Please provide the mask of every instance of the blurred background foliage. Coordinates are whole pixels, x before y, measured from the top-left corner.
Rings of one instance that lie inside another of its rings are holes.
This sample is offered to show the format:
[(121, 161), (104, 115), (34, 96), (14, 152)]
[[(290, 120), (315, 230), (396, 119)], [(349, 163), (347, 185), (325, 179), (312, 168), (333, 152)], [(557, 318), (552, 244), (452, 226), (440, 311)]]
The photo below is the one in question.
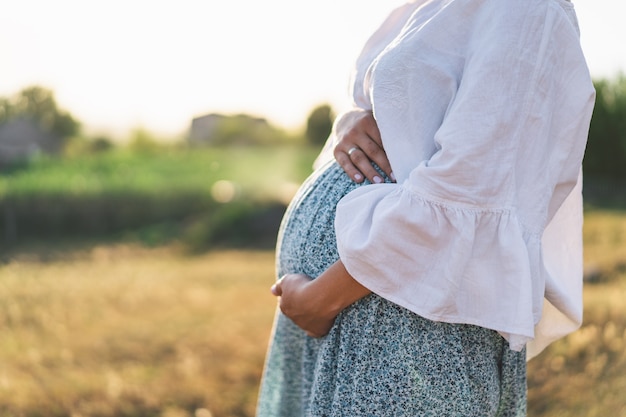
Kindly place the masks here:
[[(273, 247), (284, 210), (300, 183), (310, 174), (314, 160), (332, 128), (335, 111), (326, 103), (314, 108), (300, 131), (288, 131), (251, 115), (209, 115), (194, 119), (188, 132), (178, 138), (162, 138), (139, 126), (124, 138), (84, 134), (79, 121), (57, 105), (52, 91), (33, 85), (12, 97), (0, 98), (0, 327), (0, 416), (153, 416), (186, 417), (252, 416), (261, 369), (275, 304), (271, 296), (262, 297), (273, 278)], [(596, 80), (597, 97), (585, 160), (585, 321), (581, 330), (558, 342), (529, 364), (529, 417), (586, 416), (626, 416), (626, 402), (621, 394), (626, 390), (626, 146), (626, 77)], [(14, 135), (21, 130), (41, 135), (41, 142), (22, 140)]]
[[(0, 126), (23, 120), (36, 121), (36, 126), (53, 135), (60, 145), (57, 153), (39, 149), (11, 159), (3, 158), (0, 173), (0, 236), (3, 246), (13, 246), (23, 241), (76, 238), (137, 238), (147, 244), (160, 244), (177, 240), (189, 245), (193, 251), (205, 249), (216, 243), (244, 246), (273, 244), (277, 227), (285, 207), (298, 185), (311, 171), (312, 162), (332, 127), (330, 105), (321, 105), (324, 111), (312, 110), (314, 132), (287, 132), (262, 119), (245, 115), (219, 116), (201, 140), (192, 143), (185, 137), (175, 140), (163, 140), (142, 127), (134, 129), (125, 140), (119, 141), (100, 135), (89, 137), (80, 133), (79, 125), (70, 114), (57, 108), (52, 92), (39, 87), (29, 87), (12, 98), (2, 98), (3, 111)], [(62, 120), (66, 123), (44, 123), (39, 120)], [(0, 129), (0, 153), (2, 149), (2, 133)], [(71, 119), (73, 128), (66, 128)]]
[(306, 126), (305, 135), (310, 144), (321, 147), (325, 142), (331, 132), (333, 124), (333, 120), (335, 119), (335, 113), (329, 104), (323, 104), (313, 109), (307, 120)]
[(586, 174), (603, 177), (622, 180), (626, 179), (626, 78), (623, 74), (612, 80), (604, 79), (595, 81), (596, 95), (596, 102), (591, 123), (586, 155), (584, 161), (584, 169)]
[[(69, 112), (59, 108), (51, 91), (39, 86), (31, 86), (12, 97), (0, 98), (0, 235), (4, 245), (12, 245), (24, 239), (72, 237), (150, 236), (151, 243), (188, 239), (195, 250), (209, 247), (218, 241), (240, 244), (272, 241), (280, 214), (298, 184), (310, 173), (312, 161), (331, 131), (335, 113), (329, 104), (322, 104), (312, 110), (301, 131), (289, 132), (263, 119), (247, 115), (209, 115), (194, 119), (189, 132), (176, 140), (159, 138), (144, 127), (138, 127), (122, 140), (100, 135), (89, 136), (81, 133), (80, 124)], [(587, 151), (584, 162), (586, 206), (622, 207), (626, 202), (626, 193), (622, 192), (626, 177), (626, 78), (621, 74), (614, 79), (596, 80), (597, 101), (592, 120)], [(31, 123), (55, 142), (54, 146), (31, 144), (23, 153), (11, 158), (3, 158), (2, 128), (24, 121)], [(238, 232), (222, 233), (212, 229), (227, 228), (226, 223), (256, 225), (256, 217), (272, 223), (271, 227), (239, 227)], [(223, 194), (216, 202), (213, 186), (217, 183), (222, 192), (230, 195), (226, 202)], [(269, 235), (259, 236), (264, 230)]]
[(0, 97), (0, 126), (16, 120), (23, 120), (31, 122), (44, 132), (48, 133), (55, 136), (59, 143), (56, 149), (61, 149), (65, 140), (77, 134), (80, 130), (80, 123), (68, 112), (59, 108), (54, 97), (54, 93), (50, 90), (40, 86), (32, 86), (23, 89), (17, 94), (12, 97), (4, 98)]

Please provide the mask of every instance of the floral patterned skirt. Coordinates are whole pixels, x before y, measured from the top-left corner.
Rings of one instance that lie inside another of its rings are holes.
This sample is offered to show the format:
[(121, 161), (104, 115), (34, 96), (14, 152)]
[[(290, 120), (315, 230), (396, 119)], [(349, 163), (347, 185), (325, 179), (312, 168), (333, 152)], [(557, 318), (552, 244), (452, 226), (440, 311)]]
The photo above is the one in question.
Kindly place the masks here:
[[(328, 335), (322, 338), (310, 338), (278, 310), (276, 317), (258, 400), (257, 417), (342, 416), (349, 417), (372, 416), (414, 416), (461, 417), (480, 416), (517, 417), (526, 415), (526, 373), (525, 352), (514, 352), (497, 332), (472, 325), (441, 323), (427, 320), (372, 293), (352, 305), (339, 315)], [(340, 198), (355, 188), (366, 184), (355, 184), (334, 161), (314, 173), (303, 185), (286, 212), (279, 235), (277, 250), (277, 276), (289, 273), (303, 273), (315, 278), (338, 259), (334, 229), (335, 207)]]

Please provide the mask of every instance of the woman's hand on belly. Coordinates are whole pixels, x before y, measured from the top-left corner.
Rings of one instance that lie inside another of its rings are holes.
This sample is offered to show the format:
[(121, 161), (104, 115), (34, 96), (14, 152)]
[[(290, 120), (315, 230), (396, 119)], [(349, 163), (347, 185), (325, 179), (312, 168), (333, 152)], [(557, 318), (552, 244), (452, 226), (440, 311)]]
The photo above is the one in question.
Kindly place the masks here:
[(311, 337), (322, 337), (328, 333), (334, 322), (337, 313), (330, 310), (324, 300), (324, 294), (320, 293), (312, 284), (313, 282), (311, 278), (302, 274), (287, 274), (280, 279), (272, 288), (272, 294), (280, 297), (279, 302), (279, 306), (282, 312)]
[(338, 141), (334, 151), (335, 158), (344, 170), (355, 182), (360, 183), (364, 180), (364, 176), (373, 183), (380, 183), (384, 181), (371, 163), (376, 163), (391, 179), (395, 181), (389, 161), (384, 150), (380, 133), (372, 111), (358, 108), (339, 115), (333, 127), (334, 134)]
[(370, 293), (368, 289), (360, 284), (347, 272), (342, 262), (338, 261), (334, 264), (315, 280), (303, 274), (286, 274), (273, 285), (271, 290), (274, 295), (280, 297), (279, 305), (282, 312), (311, 337), (321, 337), (327, 334), (332, 326), (336, 317), (342, 310)]

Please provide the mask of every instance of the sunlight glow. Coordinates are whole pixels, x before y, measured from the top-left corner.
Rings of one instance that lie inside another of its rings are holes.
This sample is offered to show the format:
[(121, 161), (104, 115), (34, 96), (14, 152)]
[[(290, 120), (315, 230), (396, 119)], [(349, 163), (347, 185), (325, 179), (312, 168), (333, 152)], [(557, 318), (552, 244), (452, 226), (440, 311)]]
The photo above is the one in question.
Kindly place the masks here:
[[(404, 1), (320, 0), (309, 2), (278, 0), (229, 2), (182, 0), (114, 0), (104, 3), (75, 0), (22, 0), (5, 4), (0, 19), (0, 97), (10, 95), (31, 84), (39, 84), (52, 89), (61, 105), (69, 110), (90, 130), (120, 132), (139, 126), (166, 134), (186, 132), (192, 117), (211, 112), (244, 112), (265, 117), (286, 128), (300, 128), (313, 107), (327, 101), (340, 111), (351, 105), (346, 95), (350, 67), (363, 42), (390, 9)], [(576, 4), (583, 33), (582, 41), (594, 76), (611, 76), (626, 67), (626, 54), (619, 43), (626, 38), (626, 27), (617, 20), (625, 15), (626, 3), (613, 0), (577, 0)]]

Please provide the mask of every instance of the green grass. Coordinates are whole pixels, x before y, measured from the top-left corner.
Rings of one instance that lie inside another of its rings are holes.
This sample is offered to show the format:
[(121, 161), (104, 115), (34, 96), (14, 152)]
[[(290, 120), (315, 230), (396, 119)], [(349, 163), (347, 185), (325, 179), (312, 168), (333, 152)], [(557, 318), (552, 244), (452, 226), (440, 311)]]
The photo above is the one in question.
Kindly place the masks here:
[(311, 170), (311, 162), (318, 150), (300, 146), (269, 147), (191, 148), (173, 147), (151, 152), (133, 152), (126, 149), (119, 149), (109, 152), (64, 158), (40, 157), (21, 169), (17, 168), (10, 172), (0, 175), (0, 198), (22, 197), (32, 195), (54, 195), (95, 196), (105, 194), (141, 194), (156, 195), (186, 193), (210, 193), (212, 185), (219, 180), (230, 181), (247, 192), (265, 193), (286, 182), (300, 182)]
[[(0, 175), (0, 240), (11, 241), (28, 238), (56, 239), (67, 236), (84, 237), (99, 237), (131, 233), (142, 236), (162, 236), (161, 242), (188, 235), (187, 230), (191, 228), (194, 242), (208, 240), (217, 233), (206, 226), (227, 228), (228, 224), (216, 225), (214, 219), (229, 219), (225, 212), (239, 213), (242, 218), (232, 220), (244, 224), (251, 213), (245, 208), (253, 206), (261, 210), (272, 210), (275, 205), (286, 205), (301, 182), (311, 171), (311, 164), (318, 150), (303, 146), (257, 147), (201, 148), (168, 147), (146, 152), (133, 152), (127, 149), (117, 149), (109, 152), (61, 158), (42, 157)], [(197, 239), (198, 230), (206, 236)]]

